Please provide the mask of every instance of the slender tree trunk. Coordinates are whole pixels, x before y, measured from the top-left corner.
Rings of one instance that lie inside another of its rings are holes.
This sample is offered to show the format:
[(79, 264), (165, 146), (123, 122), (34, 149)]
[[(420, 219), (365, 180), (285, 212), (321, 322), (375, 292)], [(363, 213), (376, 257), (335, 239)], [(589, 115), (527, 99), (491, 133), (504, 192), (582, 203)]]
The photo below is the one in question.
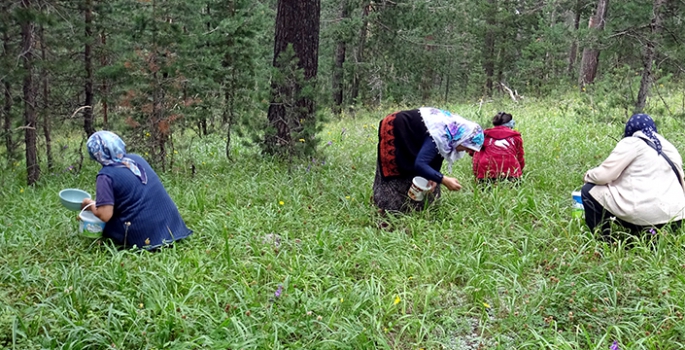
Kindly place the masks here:
[(574, 79), (575, 71), (575, 64), (577, 56), (578, 46), (578, 42), (575, 36), (578, 33), (580, 22), (582, 6), (582, 0), (576, 0), (576, 5), (574, 9), (574, 19), (573, 26), (574, 30), (573, 35), (574, 35), (569, 52), (568, 65), (568, 73), (572, 81)]
[[(299, 69), (303, 70), (305, 83), (313, 81), (317, 74), (318, 62), (318, 49), (320, 18), (320, 0), (278, 0), (273, 67), (282, 69), (279, 57), (291, 44), (295, 54), (299, 60), (297, 65)], [(289, 83), (273, 81), (272, 86), (272, 97), (267, 116), (270, 124), (277, 132), (272, 135), (267, 135), (266, 140), (267, 152), (272, 154), (283, 153), (279, 148), (292, 145), (293, 140), (290, 129), (294, 126), (306, 133), (303, 124), (315, 125), (315, 102), (312, 96), (301, 96), (302, 82)], [(282, 102), (280, 96), (289, 96), (294, 98), (295, 102), (294, 108), (287, 108)], [(289, 147), (288, 152), (293, 152)]]
[(208, 135), (207, 118), (203, 116), (200, 121), (201, 134), (205, 136), (207, 136)]
[(5, 134), (5, 144), (6, 146), (8, 159), (12, 159), (14, 155), (14, 146), (12, 140), (12, 128), (11, 117), (12, 103), (11, 86), (9, 82), (5, 80), (4, 85), (4, 97), (5, 99), (3, 108), (4, 112), (3, 130)]
[(84, 60), (84, 64), (85, 74), (86, 74), (84, 87), (85, 97), (84, 105), (89, 107), (84, 109), (83, 117), (84, 119), (84, 132), (89, 136), (95, 132), (93, 124), (93, 78), (92, 55), (92, 42), (93, 38), (92, 29), (92, 0), (84, 0), (85, 33)]
[(452, 68), (453, 64), (453, 60), (454, 59), (450, 58), (447, 73), (446, 71), (444, 80), (446, 81), (445, 85), (444, 102), (447, 103), (448, 99), (451, 81)]
[[(35, 109), (35, 90), (33, 82), (33, 43), (34, 25), (30, 19), (24, 18), (21, 23), (22, 49), (22, 57), (24, 72), (23, 86), (24, 106), (24, 111), (25, 151), (27, 174), (27, 184), (31, 186), (35, 184), (39, 179), (40, 175), (40, 169), (37, 157), (37, 130), (36, 132), (37, 121)], [(31, 0), (22, 0), (21, 5), (24, 10), (28, 12), (32, 10)]]
[[(54, 167), (51, 145), (50, 121), (49, 102), (49, 93), (48, 74), (47, 69), (43, 67), (42, 72), (42, 106), (41, 110), (43, 114), (43, 122), (42, 124), (45, 141), (48, 170), (52, 170)], [(46, 55), (46, 43), (44, 37), (44, 28), (41, 24), (39, 28), (39, 38), (41, 46), (41, 58), (44, 66), (47, 62)]]
[[(497, 77), (496, 82), (503, 82), (504, 80), (504, 71), (506, 62), (503, 61), (506, 59), (506, 54), (505, 49), (502, 45), (499, 49), (499, 53), (497, 56), (499, 62), (497, 72)], [(501, 91), (502, 90), (500, 84), (495, 84), (497, 85), (492, 87), (497, 89)]]
[(661, 8), (666, 0), (653, 0), (653, 14), (650, 26), (651, 28), (651, 37), (645, 42), (643, 61), (643, 69), (640, 86), (635, 108), (635, 113), (643, 112), (652, 82), (652, 67), (656, 52), (655, 48), (659, 33), (662, 19)]
[[(591, 42), (583, 51), (579, 79), (579, 86), (581, 90), (588, 84), (592, 84), (596, 76), (600, 53), (596, 42)], [(606, 16), (609, 4), (609, 0), (598, 0), (595, 16), (591, 17), (588, 25), (591, 31), (595, 35), (597, 35), (605, 28)]]
[[(341, 112), (343, 101), (344, 72), (343, 67), (345, 61), (346, 49), (346, 38), (339, 38), (336, 49), (333, 71), (332, 77), (333, 105), (333, 113), (338, 114)], [(340, 4), (341, 7), (340, 12), (340, 21), (345, 21), (349, 16), (349, 8), (347, 5), (347, 0), (342, 0)]]
[(354, 73), (350, 91), (350, 101), (355, 103), (359, 96), (359, 84), (360, 86), (362, 72), (360, 66), (364, 61), (364, 53), (365, 45), (368, 34), (368, 17), (370, 10), (370, 4), (365, 3), (362, 14), (362, 25), (360, 31), (358, 44), (355, 52)]
[[(11, 85), (9, 80), (4, 80), (3, 85), (4, 90), (3, 121), (3, 131), (5, 135), (5, 143), (7, 151), (8, 160), (12, 159), (14, 155), (14, 146), (12, 140), (12, 121), (11, 119), (12, 103)], [(3, 38), (3, 51), (7, 56), (9, 52), (9, 45), (10, 39), (8, 33), (4, 31)]]
[[(200, 136), (207, 136), (207, 116), (206, 109), (203, 108), (203, 113), (200, 114), (198, 122), (198, 128)], [(211, 10), (210, 5), (208, 2), (206, 5), (207, 17), (208, 19), (205, 25), (207, 32), (210, 32), (212, 28), (210, 20), (211, 18)], [(184, 101), (185, 101), (187, 97), (187, 87), (185, 83), (183, 87)], [(209, 46), (209, 43), (207, 41), (206, 46)]]
[[(151, 43), (152, 43), (150, 60), (156, 68), (152, 70), (152, 109), (150, 117), (150, 124), (152, 143), (152, 149), (154, 149), (155, 162), (165, 171), (167, 166), (166, 151), (166, 145), (169, 139), (170, 126), (167, 120), (165, 120), (166, 112), (165, 104), (166, 100), (164, 85), (168, 77), (168, 73), (158, 68), (165, 67), (167, 63), (167, 57), (159, 42), (158, 12), (165, 2), (157, 0), (152, 0), (152, 16)], [(162, 14), (161, 18), (164, 18)]]
[[(101, 85), (101, 93), (103, 97), (102, 102), (102, 113), (104, 128), (107, 129), (108, 127), (108, 102), (109, 94), (108, 92), (109, 88), (107, 82), (107, 78), (103, 78)], [(103, 28), (100, 34), (100, 42), (104, 52), (106, 52), (105, 47), (106, 49), (106, 34)], [(102, 68), (108, 65), (107, 53), (103, 53), (100, 61)]]
[(435, 46), (429, 43), (434, 40), (433, 36), (429, 35), (423, 39), (429, 44), (424, 45), (425, 62), (424, 73), (420, 78), (420, 82), (419, 87), (421, 93), (422, 103), (426, 104), (431, 99), (432, 91), (433, 86), (435, 77), (435, 73), (433, 64), (431, 63), (433, 56), (432, 52), (435, 50)]
[[(233, 105), (234, 101), (233, 90), (226, 89), (224, 93), (225, 102), (223, 119), (225, 120), (227, 125), (226, 140), (226, 146), (225, 151), (227, 159), (231, 160), (230, 150), (231, 152), (231, 141), (232, 127), (234, 123), (234, 110)], [(232, 70), (232, 75), (236, 76), (235, 70)]]
[(458, 86), (463, 94), (467, 94), (469, 90), (470, 77), (470, 73), (472, 68), (470, 64), (470, 61), (468, 52), (473, 51), (472, 47), (465, 45), (462, 50), (462, 60), (460, 66), (462, 74), (459, 78), (459, 82)]
[[(543, 80), (539, 84), (547, 83), (551, 78), (551, 76), (556, 77), (559, 75), (554, 63), (556, 59), (554, 53), (547, 50), (545, 54), (546, 58), (544, 68)], [(557, 10), (556, 1), (552, 2), (553, 9), (550, 16), (550, 31), (553, 31), (553, 27), (555, 26), (557, 15)], [(499, 82), (501, 83), (503, 82), (500, 78)]]
[(497, 24), (496, 22), (497, 6), (497, 0), (488, 0), (485, 22), (486, 22), (486, 29), (484, 41), (483, 56), (483, 66), (486, 77), (485, 92), (487, 96), (492, 96), (493, 88), (493, 81), (495, 65), (495, 32)]

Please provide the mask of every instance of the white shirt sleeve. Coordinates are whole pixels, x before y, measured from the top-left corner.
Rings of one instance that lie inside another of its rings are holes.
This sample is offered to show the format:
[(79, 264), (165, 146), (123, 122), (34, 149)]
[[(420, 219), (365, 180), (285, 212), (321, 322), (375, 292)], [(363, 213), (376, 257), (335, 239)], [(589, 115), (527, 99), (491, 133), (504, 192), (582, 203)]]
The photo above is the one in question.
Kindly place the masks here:
[(633, 137), (628, 137), (621, 139), (617, 145), (611, 153), (598, 167), (591, 169), (585, 174), (584, 181), (600, 185), (605, 185), (610, 183), (617, 179), (625, 169), (638, 155), (640, 153), (638, 143), (643, 141)]

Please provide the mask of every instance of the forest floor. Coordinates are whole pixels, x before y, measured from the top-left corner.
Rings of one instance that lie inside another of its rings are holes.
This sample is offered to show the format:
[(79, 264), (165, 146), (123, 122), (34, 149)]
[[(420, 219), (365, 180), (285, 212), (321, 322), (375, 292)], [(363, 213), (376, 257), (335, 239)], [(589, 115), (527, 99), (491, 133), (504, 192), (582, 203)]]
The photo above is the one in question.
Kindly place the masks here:
[[(685, 235), (658, 231), (653, 246), (644, 241), (610, 246), (596, 239), (579, 220), (571, 217), (571, 192), (580, 188), (585, 171), (601, 163), (623, 133), (624, 111), (599, 110), (571, 97), (567, 99), (442, 106), (488, 127), (490, 117), (500, 109), (512, 113), (523, 136), (526, 154), (525, 176), (519, 187), (501, 186), (483, 190), (474, 185), (469, 156), (456, 162), (452, 172), (464, 185), (462, 192), (445, 192), (440, 204), (428, 211), (389, 218), (389, 228), (379, 230), (377, 210), (370, 202), (375, 166), (378, 122), (390, 109), (330, 120), (320, 135), (320, 158), (286, 164), (258, 156), (258, 150), (235, 143), (231, 160), (226, 160), (222, 136), (192, 137), (190, 131), (176, 137), (175, 165), (159, 175), (194, 235), (172, 247), (154, 253), (120, 250), (106, 242), (84, 238), (77, 231), (76, 214), (60, 206), (57, 194), (63, 188), (77, 187), (93, 193), (98, 164), (87, 160), (80, 172), (73, 168), (80, 139), (58, 138), (58, 170), (45, 171), (37, 186), (26, 188), (24, 164), (3, 164), (0, 191), (0, 349), (164, 349), (390, 349), (606, 349), (615, 342), (622, 349), (680, 349), (685, 341), (685, 249)], [(681, 121), (655, 114), (661, 133), (683, 152), (685, 144)]]

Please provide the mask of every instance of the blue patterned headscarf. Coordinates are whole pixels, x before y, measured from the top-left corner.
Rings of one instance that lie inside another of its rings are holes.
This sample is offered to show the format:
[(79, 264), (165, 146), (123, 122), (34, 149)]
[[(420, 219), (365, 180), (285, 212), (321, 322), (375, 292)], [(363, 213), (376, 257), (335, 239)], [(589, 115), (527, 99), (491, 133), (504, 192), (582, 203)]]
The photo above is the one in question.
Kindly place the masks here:
[(484, 141), (484, 135), (481, 126), (476, 123), (448, 111), (430, 107), (418, 108), (429, 133), (436, 145), (439, 153), (448, 163), (448, 168), (451, 172), (451, 167), (453, 162), (463, 157), (465, 153), (464, 151), (457, 151), (456, 148), (460, 145), (477, 152), (481, 149)]
[(656, 136), (657, 128), (653, 120), (649, 115), (645, 114), (633, 114), (626, 124), (625, 130), (624, 137), (628, 137), (633, 136), (634, 132), (640, 131), (651, 140), (654, 144), (658, 153), (661, 154), (662, 150), (662, 146), (659, 140)]
[(143, 184), (147, 184), (147, 177), (144, 171), (141, 170), (133, 159), (126, 157), (125, 143), (119, 136), (109, 131), (98, 131), (90, 136), (87, 142), (87, 146), (90, 157), (104, 166), (126, 167), (135, 175), (140, 179)]

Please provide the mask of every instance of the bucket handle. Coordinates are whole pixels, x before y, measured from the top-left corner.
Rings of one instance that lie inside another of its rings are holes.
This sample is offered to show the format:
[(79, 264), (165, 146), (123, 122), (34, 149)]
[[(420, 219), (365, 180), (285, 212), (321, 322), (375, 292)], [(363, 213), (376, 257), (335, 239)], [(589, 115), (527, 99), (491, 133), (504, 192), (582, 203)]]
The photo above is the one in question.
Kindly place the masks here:
[(80, 211), (79, 216), (80, 217), (83, 212), (89, 207), (94, 204), (96, 203), (94, 202), (92, 202), (88, 204)]

